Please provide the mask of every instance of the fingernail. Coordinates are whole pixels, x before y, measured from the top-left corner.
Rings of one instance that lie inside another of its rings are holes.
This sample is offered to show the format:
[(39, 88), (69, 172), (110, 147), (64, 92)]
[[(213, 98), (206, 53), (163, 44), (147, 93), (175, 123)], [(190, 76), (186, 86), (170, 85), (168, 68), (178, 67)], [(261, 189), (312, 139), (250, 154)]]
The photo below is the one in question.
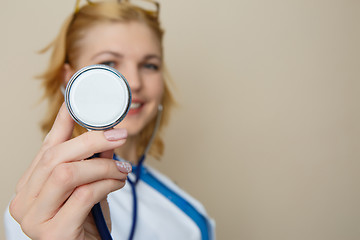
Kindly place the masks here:
[(104, 135), (107, 140), (111, 141), (115, 141), (119, 140), (124, 139), (127, 137), (127, 133), (126, 129), (112, 129), (104, 132)]
[(129, 165), (129, 163), (120, 161), (116, 161), (115, 163), (119, 171), (125, 173), (130, 173), (132, 171), (132, 167), (130, 163)]

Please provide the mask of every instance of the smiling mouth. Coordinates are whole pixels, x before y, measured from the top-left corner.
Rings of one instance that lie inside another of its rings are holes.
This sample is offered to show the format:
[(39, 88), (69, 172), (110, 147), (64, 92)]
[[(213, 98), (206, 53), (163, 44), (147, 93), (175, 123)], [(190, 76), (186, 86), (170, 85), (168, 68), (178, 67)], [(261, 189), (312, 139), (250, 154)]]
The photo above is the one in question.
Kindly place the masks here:
[(130, 106), (130, 110), (134, 110), (139, 108), (143, 105), (140, 103), (134, 102), (136, 103), (132, 102)]
[(144, 105), (144, 103), (136, 102), (132, 102), (129, 109), (128, 114), (129, 115), (135, 115), (141, 112), (142, 109)]

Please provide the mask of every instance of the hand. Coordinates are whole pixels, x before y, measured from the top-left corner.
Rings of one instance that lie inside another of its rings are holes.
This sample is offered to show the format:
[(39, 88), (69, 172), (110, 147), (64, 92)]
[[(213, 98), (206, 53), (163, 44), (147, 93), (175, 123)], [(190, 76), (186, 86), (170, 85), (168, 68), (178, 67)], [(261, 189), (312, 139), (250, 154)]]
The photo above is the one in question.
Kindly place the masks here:
[[(75, 138), (71, 139), (74, 123), (63, 104), (51, 130), (45, 139), (39, 152), (28, 169), (18, 183), (15, 196), (10, 205), (10, 213), (21, 226), (24, 232), (32, 239), (59, 239), (63, 240), (88, 239), (100, 239), (92, 218), (90, 212), (94, 204), (101, 201), (101, 205), (104, 210), (108, 225), (110, 225), (106, 196), (111, 192), (121, 188), (125, 185), (127, 175), (131, 170), (131, 164), (117, 162), (112, 159), (113, 150), (123, 144), (127, 136), (126, 129), (114, 129), (103, 132), (99, 131), (93, 131), (85, 133)], [(84, 160), (99, 152), (101, 153), (99, 158)]]

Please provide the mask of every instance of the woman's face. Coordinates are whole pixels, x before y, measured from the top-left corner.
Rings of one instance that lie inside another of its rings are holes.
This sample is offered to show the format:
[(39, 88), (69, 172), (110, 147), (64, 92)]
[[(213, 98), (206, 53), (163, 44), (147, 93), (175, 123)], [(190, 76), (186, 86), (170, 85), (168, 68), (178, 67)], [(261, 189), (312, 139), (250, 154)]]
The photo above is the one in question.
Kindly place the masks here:
[(158, 106), (161, 102), (164, 90), (162, 70), (162, 56), (160, 42), (150, 28), (144, 24), (136, 22), (128, 23), (104, 23), (93, 26), (85, 35), (83, 39), (79, 42), (81, 47), (79, 56), (76, 63), (76, 69), (70, 69), (71, 74), (82, 67), (94, 64), (106, 64), (116, 69), (125, 76), (130, 86), (132, 93), (132, 103), (129, 111), (126, 117), (117, 127), (126, 128), (129, 136), (135, 136), (156, 116)]

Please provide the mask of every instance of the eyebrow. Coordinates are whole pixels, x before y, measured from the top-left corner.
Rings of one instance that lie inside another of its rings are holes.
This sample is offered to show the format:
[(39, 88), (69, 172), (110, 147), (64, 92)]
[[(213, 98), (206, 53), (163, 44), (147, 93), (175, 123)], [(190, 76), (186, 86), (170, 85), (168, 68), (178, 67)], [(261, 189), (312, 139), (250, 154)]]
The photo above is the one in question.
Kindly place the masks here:
[(104, 51), (102, 52), (101, 52), (97, 54), (92, 57), (92, 60), (96, 58), (101, 55), (105, 54), (109, 54), (112, 55), (117, 58), (123, 58), (123, 55), (116, 52), (110, 51)]
[(148, 54), (150, 55), (146, 55), (144, 58), (144, 60), (155, 59), (153, 58), (160, 60), (158, 61), (162, 61), (162, 57), (156, 54)]
[[(108, 54), (113, 56), (117, 58), (123, 58), (123, 55), (119, 53), (111, 51), (101, 51), (103, 52), (98, 53), (92, 57), (92, 60), (96, 58), (101, 55)], [(156, 54), (150, 54), (146, 55), (143, 59), (143, 60), (158, 59), (160, 61), (162, 61), (162, 57)]]

